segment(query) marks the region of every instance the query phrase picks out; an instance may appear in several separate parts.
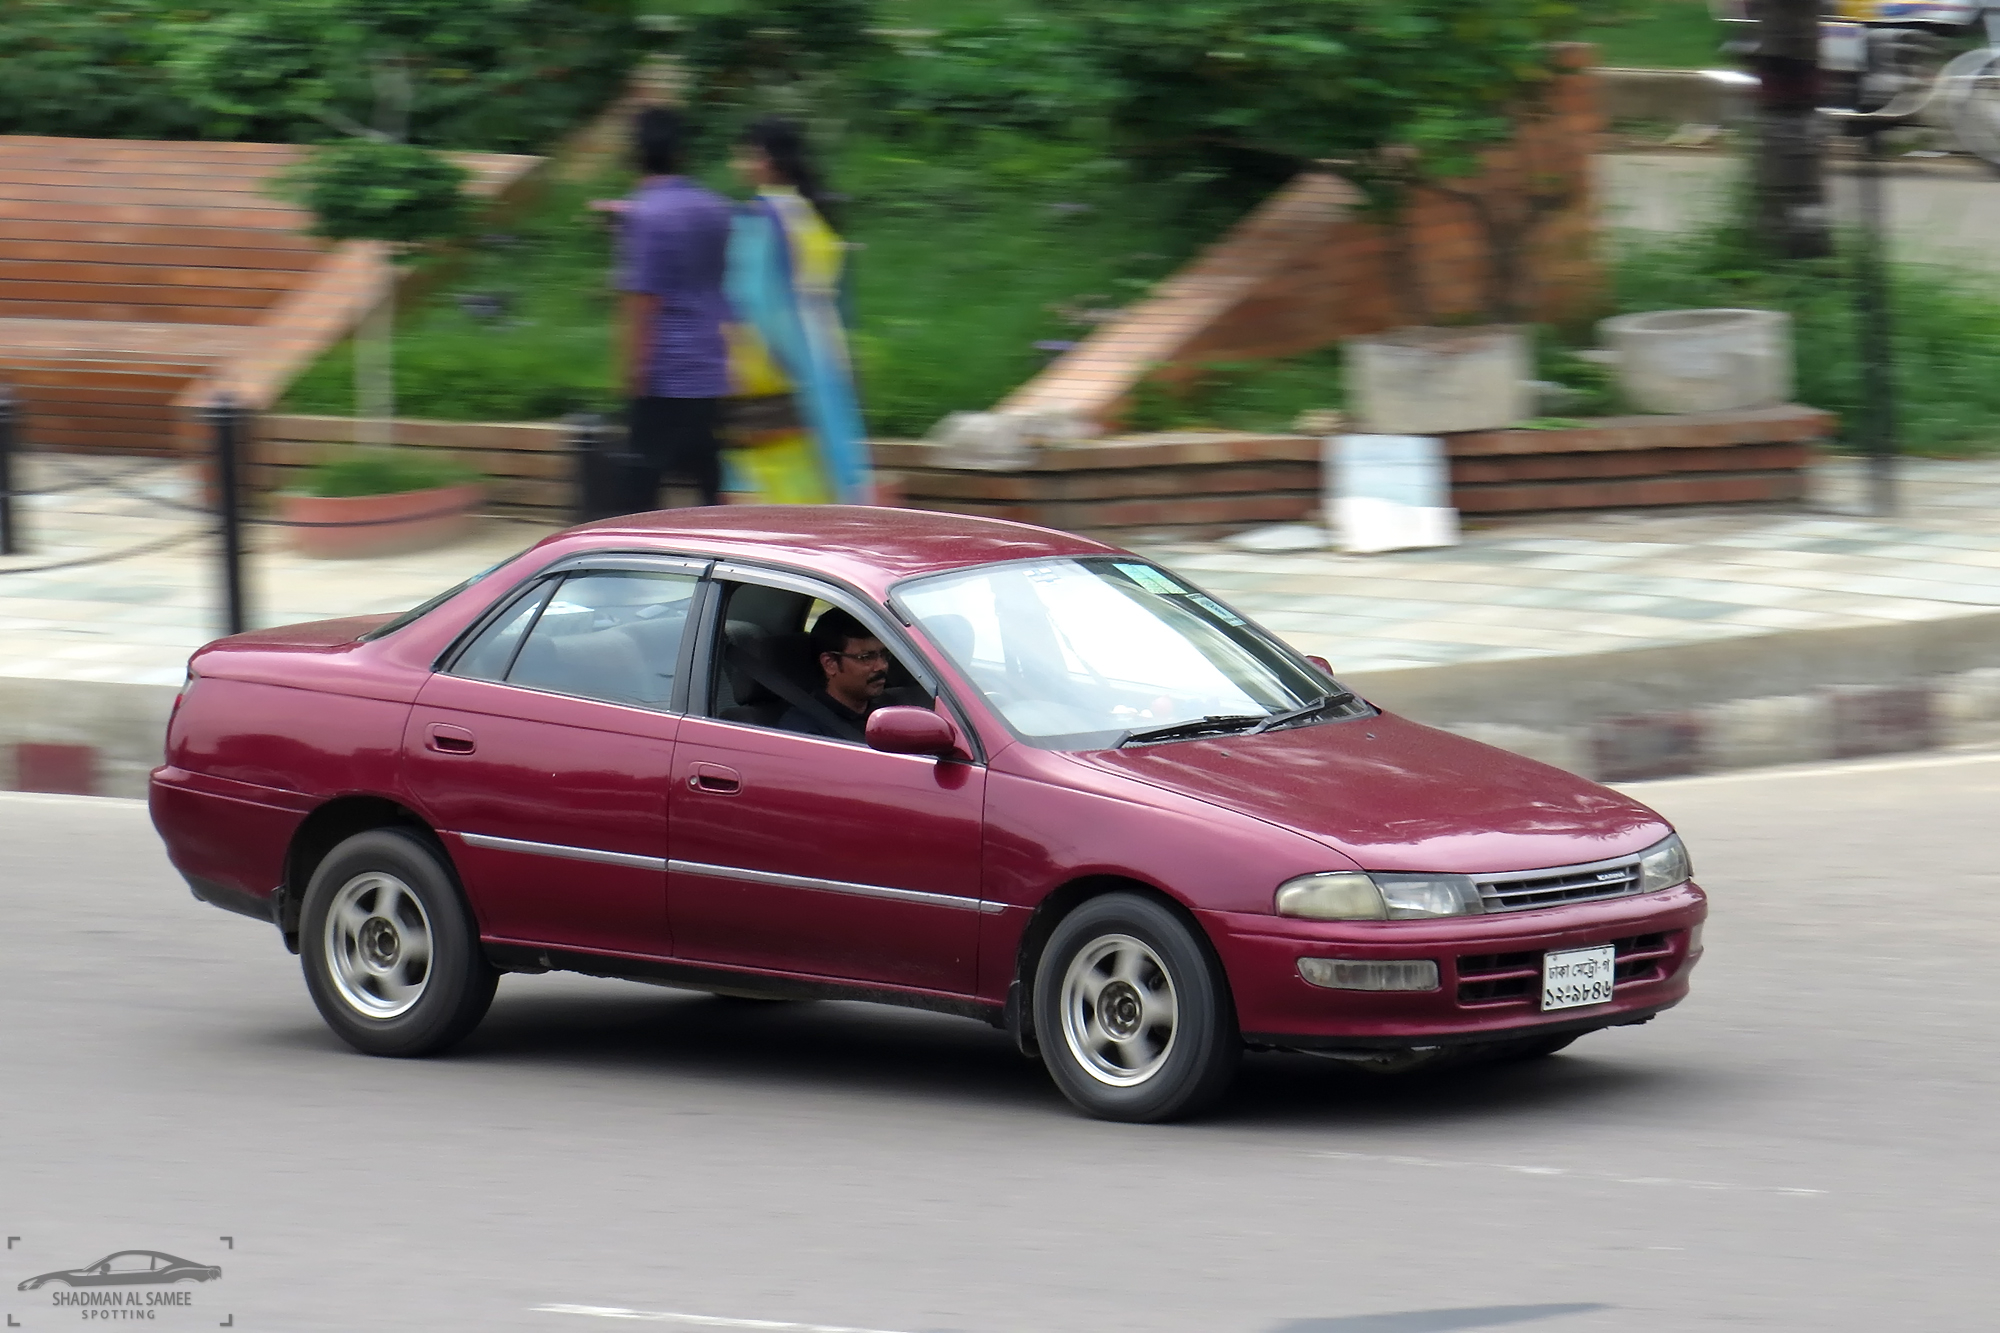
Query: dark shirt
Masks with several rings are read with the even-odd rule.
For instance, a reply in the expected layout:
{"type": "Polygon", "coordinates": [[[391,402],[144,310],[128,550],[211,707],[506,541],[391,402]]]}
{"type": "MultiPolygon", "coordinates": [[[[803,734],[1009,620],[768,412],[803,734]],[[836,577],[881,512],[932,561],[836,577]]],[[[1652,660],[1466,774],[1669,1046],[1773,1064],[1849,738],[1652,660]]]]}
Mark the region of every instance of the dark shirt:
{"type": "Polygon", "coordinates": [[[733,218],[732,208],[722,197],[679,176],[644,181],[628,202],[619,231],[617,285],[622,292],[654,295],[660,302],[650,341],[644,394],[678,399],[726,397],[730,388],[724,326],[731,316],[724,290],[727,249],[733,218]]]}
{"type": "MultiPolygon", "coordinates": [[[[852,727],[852,731],[846,734],[837,732],[815,712],[793,704],[778,720],[777,726],[784,730],[834,739],[851,741],[861,738],[865,734],[866,714],[853,712],[822,689],[810,696],[835,719],[852,727]]],[[[871,701],[870,710],[877,705],[879,701],[871,701]]]]}

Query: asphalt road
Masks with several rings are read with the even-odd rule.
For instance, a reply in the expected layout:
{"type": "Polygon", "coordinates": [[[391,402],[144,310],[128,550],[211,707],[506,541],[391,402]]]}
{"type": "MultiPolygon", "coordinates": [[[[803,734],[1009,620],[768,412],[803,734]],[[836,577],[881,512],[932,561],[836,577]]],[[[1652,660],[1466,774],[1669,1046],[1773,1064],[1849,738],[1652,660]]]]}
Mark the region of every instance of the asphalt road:
{"type": "Polygon", "coordinates": [[[15,1282],[126,1248],[160,1249],[225,1271],[149,1328],[592,1332],[649,1311],[663,1327],[864,1329],[898,1333],[1409,1333],[1508,1326],[1561,1333],[1702,1329],[1987,1330],[1996,1324],[1995,1030],[2000,1030],[2000,873],[1993,850],[2000,754],[1677,781],[1637,789],[1682,827],[1716,907],[1694,999],[1650,1026],[1597,1035],[1542,1065],[1380,1080],[1299,1056],[1253,1059],[1227,1111],[1198,1125],[1140,1128],[1080,1120],[998,1034],[966,1021],[834,1003],[768,1008],[579,977],[508,978],[487,1025],[454,1057],[408,1064],[353,1056],[323,1029],[273,932],[193,902],[168,870],[137,804],[0,796],[0,1226],[7,1236],[0,1306],[24,1330],[143,1312],[63,1307],[15,1282]]]}

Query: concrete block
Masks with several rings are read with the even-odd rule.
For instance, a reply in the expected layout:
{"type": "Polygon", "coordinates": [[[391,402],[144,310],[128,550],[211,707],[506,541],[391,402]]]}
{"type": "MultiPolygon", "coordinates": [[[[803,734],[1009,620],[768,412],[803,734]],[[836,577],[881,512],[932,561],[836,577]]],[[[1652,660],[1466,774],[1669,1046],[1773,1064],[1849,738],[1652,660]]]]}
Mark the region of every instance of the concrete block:
{"type": "Polygon", "coordinates": [[[1928,680],[1908,683],[1871,686],[1836,686],[1827,691],[1832,707],[1832,755],[1839,758],[1927,749],[1933,745],[1932,687],[1928,680]]]}
{"type": "Polygon", "coordinates": [[[0,676],[0,789],[66,791],[79,784],[71,781],[78,757],[57,758],[56,751],[90,750],[91,785],[87,793],[135,798],[145,796],[145,774],[161,762],[166,724],[176,692],[175,687],[0,676]],[[68,785],[36,785],[58,781],[68,785]]]}
{"type": "Polygon", "coordinates": [[[1702,767],[1716,770],[1819,761],[1831,756],[1833,737],[1833,707],[1828,697],[1817,695],[1788,695],[1734,700],[1703,708],[1702,767]]]}
{"type": "Polygon", "coordinates": [[[1599,719],[1591,726],[1589,736],[1593,778],[1607,782],[1628,781],[1688,775],[1700,770],[1702,756],[1703,717],[1694,712],[1665,712],[1599,719]]]}
{"type": "Polygon", "coordinates": [[[1936,743],[1941,745],[2000,744],[2000,668],[1982,668],[1938,679],[1932,697],[1932,714],[1936,743]]]}
{"type": "Polygon", "coordinates": [[[93,746],[37,743],[21,743],[14,746],[14,790],[33,792],[82,795],[98,795],[97,773],[97,751],[93,746]]]}
{"type": "Polygon", "coordinates": [[[1591,756],[1582,731],[1575,728],[1532,728],[1502,724],[1464,723],[1443,728],[1452,733],[1583,776],[1591,776],[1591,756]]]}

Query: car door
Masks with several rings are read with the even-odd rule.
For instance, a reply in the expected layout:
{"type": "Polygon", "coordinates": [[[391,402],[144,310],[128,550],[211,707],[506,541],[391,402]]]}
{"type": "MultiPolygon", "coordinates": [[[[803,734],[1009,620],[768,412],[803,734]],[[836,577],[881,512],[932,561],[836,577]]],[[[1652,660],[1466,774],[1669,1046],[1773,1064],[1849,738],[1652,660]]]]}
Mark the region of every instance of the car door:
{"type": "Polygon", "coordinates": [[[614,954],[664,956],[672,950],[666,917],[667,799],[690,645],[686,629],[705,562],[633,557],[561,568],[534,581],[498,608],[421,689],[404,737],[405,780],[448,842],[487,939],[614,954]]]}
{"type": "MultiPolygon", "coordinates": [[[[950,993],[970,993],[976,982],[985,768],[972,761],[881,753],[861,744],[785,732],[750,720],[725,720],[731,689],[726,657],[734,630],[739,641],[753,629],[768,640],[804,629],[802,620],[779,624],[728,619],[742,588],[792,594],[800,616],[814,599],[841,606],[875,630],[925,689],[935,693],[937,681],[878,611],[848,594],[797,575],[719,566],[703,641],[702,708],[691,706],[676,747],[670,810],[669,914],[678,956],[711,964],[950,993]]],[[[769,607],[785,599],[762,596],[757,605],[769,607]]]]}

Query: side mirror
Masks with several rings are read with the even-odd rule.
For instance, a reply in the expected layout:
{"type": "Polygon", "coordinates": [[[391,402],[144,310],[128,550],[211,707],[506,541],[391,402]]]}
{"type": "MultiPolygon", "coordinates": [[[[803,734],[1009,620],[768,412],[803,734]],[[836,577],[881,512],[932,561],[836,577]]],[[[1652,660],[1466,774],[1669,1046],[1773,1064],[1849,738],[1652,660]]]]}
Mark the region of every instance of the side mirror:
{"type": "Polygon", "coordinates": [[[1306,660],[1330,678],[1333,674],[1333,669],[1329,661],[1322,657],[1314,655],[1307,655],[1306,660]]]}
{"type": "Polygon", "coordinates": [[[957,750],[959,743],[955,728],[946,718],[931,710],[909,706],[890,706],[876,709],[867,716],[864,739],[871,748],[885,753],[944,756],[957,750]]]}

